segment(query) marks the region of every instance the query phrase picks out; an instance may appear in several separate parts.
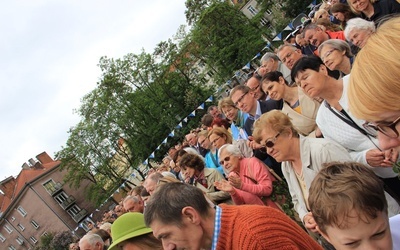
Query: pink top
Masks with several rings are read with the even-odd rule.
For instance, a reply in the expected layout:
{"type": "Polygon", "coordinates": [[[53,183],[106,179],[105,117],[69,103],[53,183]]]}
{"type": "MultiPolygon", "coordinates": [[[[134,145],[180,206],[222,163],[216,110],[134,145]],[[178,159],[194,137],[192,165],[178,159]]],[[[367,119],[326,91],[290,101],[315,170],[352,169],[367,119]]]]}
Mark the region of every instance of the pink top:
{"type": "Polygon", "coordinates": [[[264,164],[258,159],[254,157],[250,158],[244,158],[240,160],[240,169],[239,174],[242,184],[241,189],[234,188],[235,192],[231,195],[233,200],[236,205],[245,204],[269,205],[277,208],[274,202],[271,201],[269,197],[273,191],[273,187],[272,183],[275,179],[264,164]],[[257,184],[254,182],[256,180],[257,184]]]}

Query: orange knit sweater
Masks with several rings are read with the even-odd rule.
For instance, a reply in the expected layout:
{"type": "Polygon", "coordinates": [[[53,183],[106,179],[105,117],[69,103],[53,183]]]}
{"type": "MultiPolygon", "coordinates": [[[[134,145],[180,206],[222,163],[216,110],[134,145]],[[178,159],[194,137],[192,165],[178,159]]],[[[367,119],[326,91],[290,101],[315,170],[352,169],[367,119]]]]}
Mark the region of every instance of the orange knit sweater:
{"type": "Polygon", "coordinates": [[[223,204],[219,206],[222,208],[221,221],[221,228],[216,250],[278,250],[286,249],[290,250],[294,249],[303,250],[319,250],[323,248],[315,241],[302,229],[298,225],[282,212],[276,209],[267,206],[249,205],[231,206],[223,204]]]}

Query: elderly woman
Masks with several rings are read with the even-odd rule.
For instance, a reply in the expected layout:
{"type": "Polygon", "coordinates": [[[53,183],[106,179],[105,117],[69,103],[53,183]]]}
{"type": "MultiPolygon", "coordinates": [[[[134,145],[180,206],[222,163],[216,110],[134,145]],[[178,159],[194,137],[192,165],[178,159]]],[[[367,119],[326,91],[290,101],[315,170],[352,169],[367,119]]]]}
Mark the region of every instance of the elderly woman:
{"type": "Polygon", "coordinates": [[[400,13],[400,3],[396,0],[346,0],[352,10],[355,14],[359,14],[363,19],[377,23],[384,17],[390,14],[400,13]]]}
{"type": "Polygon", "coordinates": [[[188,153],[188,154],[183,155],[179,162],[183,174],[185,178],[185,182],[195,186],[199,188],[216,204],[226,202],[230,199],[230,194],[226,192],[217,190],[213,183],[217,181],[225,180],[221,173],[215,169],[211,168],[206,168],[203,159],[198,155],[188,153]]]}
{"type": "Polygon", "coordinates": [[[281,111],[274,110],[262,115],[255,123],[253,135],[255,140],[265,146],[268,154],[275,158],[278,162],[282,162],[282,168],[283,174],[288,183],[289,189],[295,209],[298,213],[300,218],[308,229],[315,231],[315,223],[312,219],[307,202],[308,196],[308,190],[314,177],[322,167],[323,163],[334,161],[349,161],[351,158],[345,149],[336,143],[323,139],[304,137],[299,135],[290,120],[290,118],[281,111]]]}
{"type": "Polygon", "coordinates": [[[208,138],[208,130],[204,130],[198,133],[198,141],[201,147],[205,148],[205,149],[209,150],[206,154],[204,158],[205,158],[205,164],[207,168],[214,168],[218,170],[223,176],[224,174],[223,167],[219,164],[218,149],[214,146],[213,146],[208,138]]]}
{"type": "Polygon", "coordinates": [[[232,98],[227,97],[222,99],[221,99],[218,104],[218,108],[222,111],[226,118],[232,122],[230,127],[231,129],[232,136],[234,140],[244,139],[247,140],[248,136],[246,132],[243,128],[246,120],[248,118],[248,114],[241,111],[236,107],[231,99],[232,98]]]}
{"type": "Polygon", "coordinates": [[[353,61],[354,61],[354,57],[352,53],[349,45],[345,41],[337,39],[329,39],[321,44],[318,48],[319,54],[320,57],[326,66],[331,70],[337,70],[341,72],[341,77],[346,75],[350,73],[353,61]]]}
{"type": "Polygon", "coordinates": [[[302,57],[295,65],[292,71],[292,76],[310,97],[319,97],[325,100],[320,107],[316,119],[318,126],[325,138],[327,138],[336,142],[348,150],[353,160],[369,166],[378,176],[382,178],[386,185],[400,196],[400,181],[391,167],[394,162],[398,161],[398,152],[393,152],[389,150],[383,150],[378,145],[376,134],[364,129],[362,125],[366,122],[355,118],[350,112],[348,102],[347,91],[349,84],[349,76],[336,80],[328,75],[329,70],[318,57],[302,57]]]}
{"type": "Polygon", "coordinates": [[[344,31],[345,36],[347,41],[349,41],[356,46],[360,48],[363,48],[371,34],[375,33],[375,27],[374,23],[360,18],[354,18],[350,20],[349,20],[346,27],[344,31]]]}
{"type": "MultiPolygon", "coordinates": [[[[288,86],[288,84],[280,72],[276,71],[266,74],[262,80],[262,90],[269,95],[271,99],[276,100],[284,99],[284,103],[282,112],[286,114],[291,118],[296,129],[301,135],[315,137],[316,135],[317,126],[315,120],[320,103],[304,94],[302,90],[296,86],[288,86]]],[[[321,135],[318,130],[317,136],[321,135]]]]}
{"type": "Polygon", "coordinates": [[[214,183],[219,190],[223,190],[227,192],[231,195],[232,199],[236,205],[247,204],[267,205],[278,208],[275,203],[271,201],[269,197],[273,191],[273,187],[272,183],[275,179],[262,162],[256,158],[244,158],[237,146],[230,144],[226,144],[220,148],[221,162],[229,176],[228,180],[222,180],[214,183]]]}
{"type": "Polygon", "coordinates": [[[372,122],[365,125],[365,127],[378,131],[379,144],[382,149],[387,150],[392,149],[396,151],[400,151],[400,107],[399,103],[400,91],[400,62],[399,58],[400,48],[400,17],[390,19],[380,26],[376,33],[371,36],[364,50],[360,52],[354,65],[350,80],[348,91],[348,95],[351,112],[357,117],[372,122]],[[370,64],[371,58],[374,60],[375,64],[370,64]]]}
{"type": "Polygon", "coordinates": [[[253,155],[253,150],[247,145],[246,140],[241,139],[234,141],[232,140],[232,136],[226,129],[222,128],[214,128],[208,132],[208,138],[213,146],[219,149],[224,145],[227,144],[234,144],[238,146],[242,153],[245,157],[252,157],[253,155]]]}
{"type": "Polygon", "coordinates": [[[113,242],[108,249],[110,250],[127,249],[163,249],[161,242],[155,238],[152,232],[151,228],[146,227],[143,214],[139,213],[131,213],[131,212],[122,215],[115,220],[111,227],[112,240],[113,242]]]}

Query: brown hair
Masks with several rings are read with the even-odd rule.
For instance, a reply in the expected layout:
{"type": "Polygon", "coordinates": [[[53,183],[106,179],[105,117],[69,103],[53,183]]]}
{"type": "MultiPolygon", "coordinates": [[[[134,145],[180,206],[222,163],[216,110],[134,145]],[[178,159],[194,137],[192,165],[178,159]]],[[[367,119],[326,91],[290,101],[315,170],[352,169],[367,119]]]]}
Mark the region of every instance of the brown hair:
{"type": "Polygon", "coordinates": [[[299,137],[298,133],[294,127],[288,116],[281,111],[279,110],[272,110],[268,112],[263,114],[259,119],[255,121],[254,126],[253,136],[255,141],[260,144],[261,138],[261,134],[264,129],[271,129],[282,134],[288,134],[290,130],[291,131],[294,137],[299,137]]]}
{"type": "Polygon", "coordinates": [[[209,131],[208,136],[209,139],[212,134],[215,134],[221,137],[225,138],[227,144],[232,144],[232,136],[225,128],[221,127],[216,127],[209,131]]]}
{"type": "Polygon", "coordinates": [[[373,219],[377,217],[377,212],[383,212],[387,214],[387,202],[385,197],[383,183],[375,174],[371,169],[359,163],[353,162],[342,163],[340,162],[333,162],[325,165],[316,176],[313,181],[309,190],[309,196],[308,201],[314,218],[321,231],[326,234],[326,226],[334,226],[343,229],[348,227],[347,221],[351,212],[356,212],[360,220],[367,222],[369,219],[373,219]]]}
{"type": "Polygon", "coordinates": [[[183,169],[186,170],[186,168],[192,168],[200,172],[205,168],[205,164],[202,158],[198,155],[188,153],[188,154],[183,155],[179,162],[179,166],[183,169]]]}
{"type": "Polygon", "coordinates": [[[160,241],[154,237],[155,236],[151,233],[147,233],[149,234],[146,234],[135,237],[128,239],[125,241],[123,242],[130,243],[131,243],[139,247],[141,247],[141,249],[163,249],[161,241],[160,241]]]}

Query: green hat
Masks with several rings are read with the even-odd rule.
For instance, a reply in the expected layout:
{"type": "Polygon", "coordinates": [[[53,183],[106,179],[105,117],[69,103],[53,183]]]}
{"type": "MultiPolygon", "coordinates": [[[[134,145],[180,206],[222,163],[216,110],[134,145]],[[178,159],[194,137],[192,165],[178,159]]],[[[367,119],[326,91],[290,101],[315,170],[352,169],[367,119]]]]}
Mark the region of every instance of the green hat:
{"type": "Polygon", "coordinates": [[[129,212],[122,215],[115,220],[111,227],[111,231],[112,237],[113,242],[108,249],[111,250],[117,250],[116,246],[122,242],[128,239],[147,234],[152,232],[151,228],[146,227],[144,220],[144,215],[141,213],[129,212]]]}

